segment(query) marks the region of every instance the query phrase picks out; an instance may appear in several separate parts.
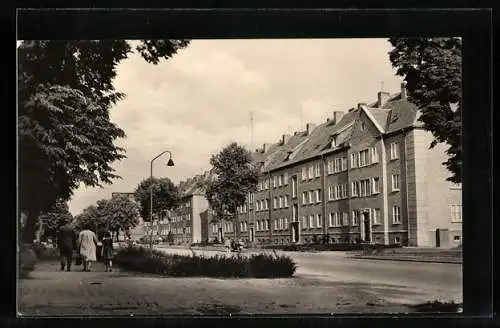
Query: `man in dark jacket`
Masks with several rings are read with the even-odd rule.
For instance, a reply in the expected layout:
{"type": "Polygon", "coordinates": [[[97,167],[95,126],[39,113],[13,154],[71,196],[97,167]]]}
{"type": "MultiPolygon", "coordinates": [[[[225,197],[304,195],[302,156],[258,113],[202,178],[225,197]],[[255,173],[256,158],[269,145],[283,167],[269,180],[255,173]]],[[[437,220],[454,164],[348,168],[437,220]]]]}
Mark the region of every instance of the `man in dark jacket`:
{"type": "Polygon", "coordinates": [[[75,231],[68,221],[62,219],[60,223],[61,225],[59,230],[58,239],[58,247],[60,251],[60,255],[61,271],[62,271],[66,268],[67,272],[71,270],[71,266],[73,255],[73,250],[76,249],[77,240],[77,236],[75,231]]]}

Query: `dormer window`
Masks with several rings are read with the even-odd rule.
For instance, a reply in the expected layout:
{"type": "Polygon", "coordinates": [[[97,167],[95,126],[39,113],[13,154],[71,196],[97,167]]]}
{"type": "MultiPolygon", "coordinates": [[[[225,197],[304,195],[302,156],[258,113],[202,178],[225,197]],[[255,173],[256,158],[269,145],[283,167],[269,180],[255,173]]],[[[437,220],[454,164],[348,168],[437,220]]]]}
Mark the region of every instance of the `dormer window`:
{"type": "Polygon", "coordinates": [[[398,116],[399,115],[395,114],[391,117],[391,123],[393,123],[398,120],[398,116]]]}
{"type": "Polygon", "coordinates": [[[336,135],[335,134],[332,138],[331,143],[331,147],[333,148],[338,146],[337,142],[338,136],[336,135]]]}

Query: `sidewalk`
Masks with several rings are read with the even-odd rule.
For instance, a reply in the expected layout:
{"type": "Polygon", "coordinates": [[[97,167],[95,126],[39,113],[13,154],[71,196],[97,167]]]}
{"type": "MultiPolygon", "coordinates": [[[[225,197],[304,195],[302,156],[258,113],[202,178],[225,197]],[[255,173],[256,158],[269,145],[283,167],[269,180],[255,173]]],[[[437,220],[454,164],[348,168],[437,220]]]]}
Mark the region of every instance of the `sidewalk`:
{"type": "MultiPolygon", "coordinates": [[[[386,299],[388,295],[392,297],[396,294],[408,295],[407,289],[378,286],[363,287],[359,283],[345,282],[329,282],[310,277],[300,277],[288,279],[223,279],[199,277],[195,278],[175,278],[132,273],[118,270],[107,273],[101,263],[95,263],[91,272],[74,271],[70,272],[59,272],[59,262],[39,262],[31,278],[19,280],[18,309],[19,316],[87,315],[110,315],[181,314],[188,315],[253,313],[282,314],[304,313],[387,312],[408,312],[406,305],[386,299]]],[[[74,269],[81,270],[81,266],[74,269]]]]}

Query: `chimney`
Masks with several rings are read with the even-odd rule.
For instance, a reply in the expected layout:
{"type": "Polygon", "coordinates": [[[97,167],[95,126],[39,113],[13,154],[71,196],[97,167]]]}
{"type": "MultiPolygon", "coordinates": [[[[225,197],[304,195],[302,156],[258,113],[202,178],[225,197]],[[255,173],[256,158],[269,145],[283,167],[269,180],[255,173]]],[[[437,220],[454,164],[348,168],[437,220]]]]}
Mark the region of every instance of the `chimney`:
{"type": "Polygon", "coordinates": [[[282,145],[285,145],[289,141],[291,136],[287,134],[283,134],[282,136],[282,140],[281,141],[282,145]]]}
{"type": "Polygon", "coordinates": [[[403,81],[401,84],[401,98],[402,100],[406,100],[407,98],[406,81],[403,81]]]}
{"type": "Polygon", "coordinates": [[[263,146],[263,153],[266,153],[268,151],[271,146],[272,145],[268,143],[264,143],[263,146]]]}
{"type": "Polygon", "coordinates": [[[361,106],[367,106],[367,103],[363,102],[357,104],[357,108],[360,109],[363,107],[361,106]]]}
{"type": "Polygon", "coordinates": [[[308,137],[314,129],[316,125],[311,123],[307,123],[306,126],[306,130],[308,137]]]}
{"type": "Polygon", "coordinates": [[[390,94],[387,92],[380,91],[382,92],[378,92],[378,99],[377,106],[378,108],[382,108],[384,106],[388,99],[390,94]]]}
{"type": "Polygon", "coordinates": [[[334,111],[333,114],[333,124],[337,124],[341,119],[343,117],[344,113],[343,111],[334,111]]]}

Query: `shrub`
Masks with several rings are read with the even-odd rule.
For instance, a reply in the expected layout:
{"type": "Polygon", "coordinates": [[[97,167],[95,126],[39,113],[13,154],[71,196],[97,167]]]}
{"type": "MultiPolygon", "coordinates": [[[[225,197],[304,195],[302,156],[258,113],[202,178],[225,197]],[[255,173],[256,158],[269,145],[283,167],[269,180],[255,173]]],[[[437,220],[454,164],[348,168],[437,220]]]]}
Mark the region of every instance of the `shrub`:
{"type": "Polygon", "coordinates": [[[243,278],[247,277],[264,278],[290,277],[295,273],[296,265],[290,257],[264,254],[252,255],[249,257],[239,255],[227,257],[217,255],[213,257],[172,255],[166,254],[156,250],[149,250],[142,247],[130,247],[119,250],[114,260],[116,264],[126,269],[147,273],[162,274],[180,277],[205,276],[210,277],[236,277],[243,278]]]}
{"type": "Polygon", "coordinates": [[[40,260],[49,260],[58,259],[59,257],[59,250],[56,248],[50,248],[46,247],[43,243],[37,242],[31,246],[36,255],[37,259],[40,260]]]}

